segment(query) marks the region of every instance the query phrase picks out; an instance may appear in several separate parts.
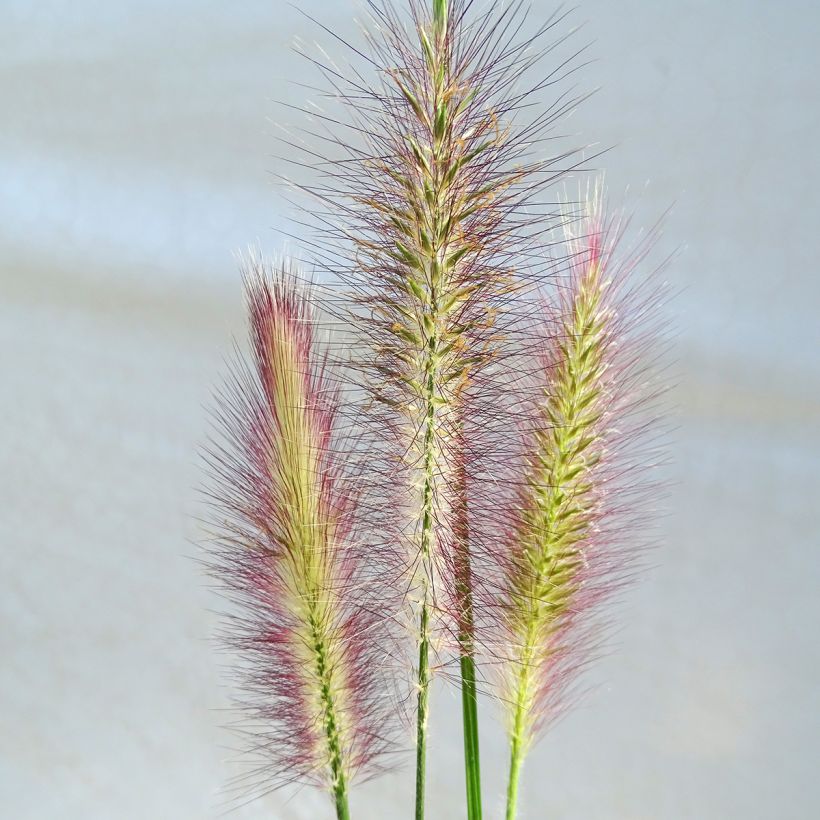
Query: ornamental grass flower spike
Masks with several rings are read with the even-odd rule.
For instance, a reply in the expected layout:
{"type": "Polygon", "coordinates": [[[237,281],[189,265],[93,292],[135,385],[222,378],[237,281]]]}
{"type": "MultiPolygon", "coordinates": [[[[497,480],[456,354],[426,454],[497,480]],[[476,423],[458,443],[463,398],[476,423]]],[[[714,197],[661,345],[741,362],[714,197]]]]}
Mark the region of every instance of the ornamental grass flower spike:
{"type": "Polygon", "coordinates": [[[272,269],[254,258],[246,265],[245,278],[252,353],[250,363],[239,362],[221,395],[217,417],[222,439],[210,449],[210,464],[218,486],[213,495],[220,529],[211,552],[212,571],[241,611],[228,624],[229,642],[246,659],[241,682],[250,728],[251,750],[263,758],[259,773],[263,790],[279,782],[306,782],[326,786],[333,798],[338,818],[348,818],[348,782],[386,750],[387,725],[385,681],[378,678],[384,647],[382,622],[367,595],[354,471],[348,470],[338,424],[339,390],[319,338],[319,324],[306,292],[287,262],[272,269]]]}
{"type": "Polygon", "coordinates": [[[655,395],[647,366],[646,346],[652,336],[652,312],[659,294],[648,279],[637,285],[632,272],[651,244],[651,237],[621,259],[617,251],[623,227],[617,218],[607,218],[600,188],[587,201],[582,219],[567,222],[567,248],[571,271],[552,306],[544,310],[534,396],[529,409],[523,443],[523,466],[516,493],[505,514],[508,531],[500,609],[504,637],[502,699],[508,711],[510,758],[506,817],[510,820],[516,816],[519,778],[525,754],[541,728],[557,713],[568,682],[588,658],[590,647],[600,641],[601,622],[594,620],[594,607],[628,579],[644,541],[642,504],[653,481],[650,414],[640,412],[655,395]]]}

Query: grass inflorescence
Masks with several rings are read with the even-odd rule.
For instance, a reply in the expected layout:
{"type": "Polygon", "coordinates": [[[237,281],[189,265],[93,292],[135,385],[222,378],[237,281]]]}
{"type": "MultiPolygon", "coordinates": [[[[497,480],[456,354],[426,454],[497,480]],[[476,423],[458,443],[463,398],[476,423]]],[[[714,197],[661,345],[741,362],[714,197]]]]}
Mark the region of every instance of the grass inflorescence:
{"type": "Polygon", "coordinates": [[[510,749],[506,815],[515,818],[521,768],[528,749],[540,731],[561,709],[564,692],[590,656],[591,645],[600,645],[603,624],[594,617],[598,607],[630,578],[644,542],[643,506],[655,481],[658,454],[653,450],[653,400],[659,395],[650,368],[652,341],[659,337],[652,314],[662,292],[649,278],[638,280],[633,271],[652,245],[653,235],[646,236],[630,251],[620,248],[624,224],[617,215],[607,215],[601,187],[582,202],[581,213],[566,223],[568,272],[555,283],[556,297],[543,297],[532,328],[537,342],[527,349],[533,363],[519,420],[520,438],[506,450],[518,457],[512,476],[513,491],[497,512],[505,546],[494,566],[499,575],[491,631],[500,669],[499,693],[507,715],[510,749]]]}
{"type": "Polygon", "coordinates": [[[218,437],[208,455],[214,479],[214,538],[210,552],[211,570],[238,609],[231,621],[230,643],[247,661],[241,681],[243,704],[252,719],[266,728],[251,732],[252,750],[263,757],[260,771],[266,789],[272,780],[325,783],[333,795],[339,818],[348,817],[348,782],[387,749],[390,719],[379,662],[385,647],[384,623],[375,616],[375,593],[369,590],[367,570],[359,542],[361,522],[357,485],[338,424],[340,393],[320,337],[318,320],[306,288],[288,262],[274,268],[254,257],[244,266],[252,355],[237,360],[222,392],[216,414],[218,437]]]}

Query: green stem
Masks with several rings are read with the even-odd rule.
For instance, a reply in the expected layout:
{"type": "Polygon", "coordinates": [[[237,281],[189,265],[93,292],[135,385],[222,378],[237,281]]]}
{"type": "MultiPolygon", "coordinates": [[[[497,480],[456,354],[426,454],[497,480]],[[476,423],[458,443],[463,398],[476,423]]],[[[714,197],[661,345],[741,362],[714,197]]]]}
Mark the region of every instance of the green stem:
{"type": "Polygon", "coordinates": [[[516,690],[513,719],[510,735],[510,759],[507,792],[506,820],[516,820],[518,792],[521,770],[526,751],[526,740],[528,715],[531,707],[531,689],[533,669],[533,659],[535,640],[535,619],[532,618],[525,637],[518,676],[518,683],[516,690]]]}
{"type": "Polygon", "coordinates": [[[422,606],[420,618],[421,638],[419,649],[417,720],[415,813],[416,820],[423,820],[425,805],[426,761],[426,732],[428,717],[428,706],[430,677],[429,668],[429,610],[426,604],[422,606]]]}
{"type": "MultiPolygon", "coordinates": [[[[440,295],[442,264],[446,242],[441,246],[437,207],[429,204],[429,226],[420,226],[421,234],[425,234],[424,227],[429,227],[434,247],[427,250],[426,268],[429,297],[429,309],[425,312],[430,328],[424,332],[425,344],[422,352],[425,389],[423,399],[424,416],[423,477],[420,543],[423,588],[419,619],[419,644],[416,757],[415,820],[424,820],[425,811],[426,752],[430,681],[431,677],[429,662],[430,644],[430,598],[436,563],[434,554],[435,486],[437,479],[437,451],[436,408],[439,397],[440,325],[441,317],[439,299],[440,295]]],[[[447,0],[433,0],[433,20],[435,48],[438,53],[443,52],[443,43],[446,30],[447,0]]],[[[429,183],[437,203],[441,185],[439,168],[438,141],[433,138],[434,169],[429,183]]],[[[434,112],[438,111],[444,72],[437,68],[434,73],[436,84],[434,112]]]]}
{"type": "Polygon", "coordinates": [[[469,820],[482,820],[480,764],[478,734],[477,697],[475,675],[475,665],[473,657],[468,654],[462,654],[460,661],[462,688],[462,703],[466,784],[468,816],[469,820]]]}
{"type": "Polygon", "coordinates": [[[537,661],[537,647],[566,610],[575,588],[574,578],[580,559],[577,545],[589,528],[589,469],[597,460],[594,431],[599,411],[597,405],[602,359],[599,341],[606,316],[601,311],[601,286],[599,266],[592,264],[575,295],[571,315],[565,326],[568,342],[563,350],[563,358],[555,380],[550,386],[551,395],[545,415],[549,434],[541,438],[539,458],[544,466],[543,472],[531,482],[549,490],[541,496],[540,510],[531,527],[536,541],[526,553],[533,564],[526,578],[524,591],[518,595],[519,605],[523,610],[521,652],[516,662],[519,668],[510,741],[511,746],[506,819],[515,820],[519,779],[531,727],[530,713],[533,707],[533,678],[537,661]]]}
{"type": "Polygon", "coordinates": [[[349,820],[350,817],[345,783],[343,779],[334,789],[335,809],[336,807],[337,820],[349,820]]]}
{"type": "Polygon", "coordinates": [[[466,476],[463,459],[464,449],[463,432],[459,418],[457,440],[459,452],[459,465],[456,472],[456,501],[454,507],[454,532],[457,542],[457,583],[460,618],[458,639],[460,656],[465,775],[467,799],[468,820],[482,820],[480,760],[478,730],[476,674],[474,655],[474,629],[471,566],[469,548],[469,525],[468,518],[466,476]]]}
{"type": "MultiPolygon", "coordinates": [[[[524,755],[521,741],[518,734],[514,734],[511,744],[509,771],[507,791],[506,820],[515,820],[517,812],[518,788],[519,784],[521,767],[524,755]]],[[[516,715],[516,723],[520,721],[521,711],[519,708],[516,715]]]]}

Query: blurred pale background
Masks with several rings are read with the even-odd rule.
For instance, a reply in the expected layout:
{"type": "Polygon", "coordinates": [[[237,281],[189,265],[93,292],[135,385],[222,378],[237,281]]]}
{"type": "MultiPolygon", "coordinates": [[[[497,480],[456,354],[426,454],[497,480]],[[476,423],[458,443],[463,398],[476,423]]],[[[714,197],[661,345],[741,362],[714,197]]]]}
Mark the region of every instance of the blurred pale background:
{"type": "MultiPolygon", "coordinates": [[[[271,185],[274,98],[299,99],[282,77],[297,77],[304,64],[288,50],[293,34],[312,37],[316,30],[285,2],[1,0],[0,7],[0,398],[2,425],[0,599],[0,815],[18,820],[198,819],[217,815],[232,768],[229,738],[219,729],[227,696],[212,646],[213,600],[192,560],[198,474],[195,450],[205,432],[205,404],[233,332],[242,336],[240,292],[232,252],[250,242],[279,249],[287,206],[271,185]]],[[[581,82],[604,88],[571,119],[571,129],[614,149],[604,160],[613,191],[632,183],[640,218],[650,221],[675,200],[665,243],[687,248],[675,264],[679,416],[671,503],[656,569],[626,598],[614,651],[591,675],[597,690],[551,733],[527,765],[523,817],[557,820],[795,820],[820,816],[818,686],[820,398],[818,136],[820,6],[813,2],[585,0],[573,22],[589,21],[580,40],[595,39],[596,64],[585,70],[581,82]]],[[[430,820],[463,817],[456,695],[437,695],[430,802],[430,820]]],[[[354,813],[361,818],[409,817],[410,768],[354,792],[354,813]]],[[[236,811],[236,817],[330,818],[323,796],[276,795],[236,811]]],[[[500,813],[505,752],[497,728],[484,721],[487,816],[500,813]]],[[[349,2],[303,3],[338,33],[355,36],[349,2]]],[[[534,19],[547,16],[553,3],[534,0],[534,19]]]]}

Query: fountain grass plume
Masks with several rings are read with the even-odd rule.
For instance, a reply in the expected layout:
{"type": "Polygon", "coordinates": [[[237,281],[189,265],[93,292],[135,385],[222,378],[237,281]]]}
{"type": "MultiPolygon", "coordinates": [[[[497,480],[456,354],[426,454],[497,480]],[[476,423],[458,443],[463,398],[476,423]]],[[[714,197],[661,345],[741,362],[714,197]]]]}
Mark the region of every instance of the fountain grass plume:
{"type": "Polygon", "coordinates": [[[633,273],[653,242],[651,236],[625,256],[618,252],[625,223],[606,214],[601,187],[587,197],[582,216],[568,223],[566,240],[570,271],[551,304],[543,305],[531,402],[525,412],[526,426],[519,445],[523,456],[515,491],[503,515],[507,536],[499,564],[502,574],[500,604],[493,602],[498,616],[501,695],[507,713],[510,751],[506,820],[515,818],[521,766],[530,745],[562,706],[567,686],[589,657],[591,648],[600,641],[602,623],[595,618],[596,607],[632,576],[637,552],[645,542],[643,518],[654,476],[651,442],[652,414],[640,411],[655,397],[646,347],[656,326],[652,316],[659,294],[650,277],[641,283],[633,273]]]}
{"type": "Polygon", "coordinates": [[[330,791],[339,818],[348,818],[348,787],[352,777],[375,770],[388,746],[389,717],[386,682],[379,677],[385,648],[384,622],[367,588],[356,475],[345,454],[350,449],[338,425],[340,394],[309,293],[287,261],[272,267],[254,257],[243,265],[252,355],[239,359],[219,397],[216,419],[221,436],[207,454],[215,484],[210,494],[217,531],[209,553],[212,573],[238,609],[225,626],[229,643],[241,656],[241,704],[248,719],[249,751],[262,759],[258,772],[265,789],[288,782],[316,783],[330,791]]]}
{"type": "Polygon", "coordinates": [[[410,1],[406,17],[389,2],[371,2],[367,52],[349,47],[372,77],[324,58],[315,61],[326,81],[326,96],[343,105],[344,117],[336,119],[315,107],[307,143],[285,140],[320,172],[318,182],[294,186],[311,195],[311,221],[318,226],[315,258],[354,298],[352,318],[362,337],[359,373],[373,400],[374,427],[393,436],[384,461],[393,507],[407,517],[397,544],[405,544],[404,570],[415,638],[416,738],[416,819],[423,817],[430,680],[442,647],[453,648],[460,661],[465,712],[468,812],[471,820],[481,817],[472,616],[472,579],[467,539],[458,532],[466,459],[460,454],[464,392],[499,353],[505,339],[506,310],[514,293],[543,278],[549,263],[533,251],[542,245],[545,226],[561,218],[544,190],[578,160],[574,152],[538,159],[537,154],[550,140],[552,128],[579,100],[568,90],[558,93],[552,106],[521,122],[533,93],[561,83],[577,66],[572,57],[527,83],[539,60],[562,44],[566,37],[547,38],[564,16],[556,15],[530,37],[518,38],[526,12],[520,3],[477,12],[469,0],[410,1]],[[395,492],[397,478],[406,487],[403,495],[395,492]]]}

